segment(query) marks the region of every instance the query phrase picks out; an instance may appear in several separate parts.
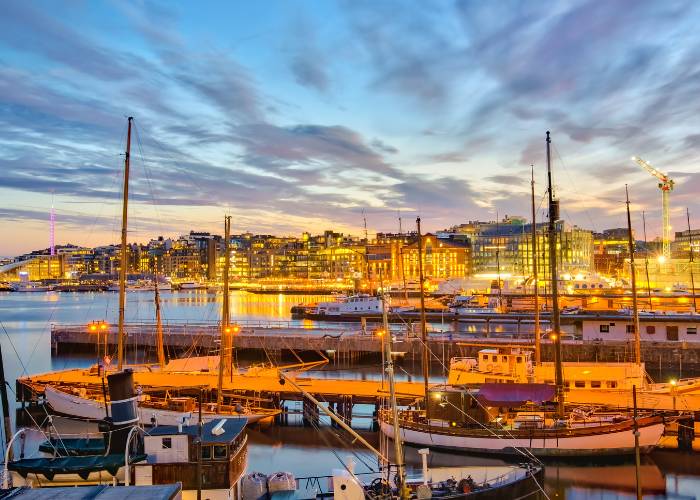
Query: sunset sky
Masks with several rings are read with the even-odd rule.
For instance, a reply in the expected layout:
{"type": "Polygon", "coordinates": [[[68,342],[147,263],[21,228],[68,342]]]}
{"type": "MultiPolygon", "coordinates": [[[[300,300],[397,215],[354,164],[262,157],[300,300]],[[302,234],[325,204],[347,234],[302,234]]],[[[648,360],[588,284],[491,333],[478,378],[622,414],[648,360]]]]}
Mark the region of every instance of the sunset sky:
{"type": "Polygon", "coordinates": [[[233,215],[232,231],[290,235],[334,229],[360,235],[365,212],[369,231],[397,231],[399,209],[407,230],[420,214],[428,231],[472,220],[529,214],[530,165],[534,163],[538,205],[545,192],[544,131],[552,130],[555,185],[565,220],[597,231],[624,225],[624,185],[629,183],[636,229],[641,237],[641,210],[646,210],[649,236],[660,234],[661,198],[653,178],[629,159],[637,154],[677,181],[671,197],[673,230],[684,230],[686,206],[696,227],[700,209],[700,2],[650,1],[406,1],[152,2],[3,1],[0,29],[0,255],[11,255],[48,246],[51,199],[57,213],[56,242],[93,246],[118,241],[122,174],[127,116],[135,116],[129,241],[144,241],[156,235],[175,236],[193,229],[222,232],[224,213],[233,215]]]}

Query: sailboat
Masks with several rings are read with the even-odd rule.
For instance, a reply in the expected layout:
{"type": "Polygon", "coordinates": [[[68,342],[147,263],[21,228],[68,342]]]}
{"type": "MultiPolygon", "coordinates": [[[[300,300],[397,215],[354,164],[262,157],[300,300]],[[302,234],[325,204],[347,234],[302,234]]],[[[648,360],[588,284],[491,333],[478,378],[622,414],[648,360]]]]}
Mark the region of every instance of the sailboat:
{"type": "MultiPolygon", "coordinates": [[[[222,313],[221,338],[221,346],[219,358],[219,382],[216,403],[204,403],[202,409],[194,397],[171,397],[167,390],[162,394],[140,394],[138,400],[138,414],[139,422],[144,425],[153,425],[164,424],[176,425],[192,419],[201,410],[204,422],[222,418],[244,418],[249,423],[271,423],[281,410],[274,408],[263,408],[249,404],[249,400],[239,400],[232,398],[224,405],[221,383],[224,372],[232,365],[225,360],[231,360],[231,338],[234,328],[229,324],[228,273],[227,271],[224,278],[224,301],[222,313]]],[[[54,412],[65,415],[94,420],[102,419],[108,410],[109,401],[100,387],[73,386],[57,384],[45,386],[43,391],[47,402],[54,412]]],[[[127,233],[128,217],[128,200],[131,134],[133,118],[129,116],[124,167],[121,242],[121,263],[119,275],[119,306],[117,360],[117,372],[124,368],[125,338],[125,309],[127,288],[126,284],[128,261],[127,233]]],[[[186,369],[181,371],[182,363],[174,363],[170,366],[165,364],[165,357],[163,347],[163,331],[160,319],[159,286],[156,276],[154,283],[156,303],[158,366],[154,371],[176,374],[188,373],[186,369]]],[[[230,217],[226,217],[226,268],[228,272],[230,258],[228,247],[230,228],[230,217]]],[[[97,366],[98,373],[109,371],[109,367],[97,366]]],[[[144,367],[133,367],[140,370],[144,367]]],[[[196,365],[196,359],[192,364],[196,365]]]]}
{"type": "Polygon", "coordinates": [[[645,453],[657,445],[664,431],[664,419],[659,415],[645,414],[638,418],[616,411],[600,411],[582,408],[566,408],[565,403],[565,384],[561,351],[560,318],[557,283],[556,223],[558,219],[559,205],[553,194],[550,151],[550,132],[546,133],[546,145],[549,203],[549,250],[552,298],[552,335],[555,354],[553,384],[520,383],[498,384],[484,384],[478,389],[471,389],[464,386],[436,386],[427,391],[423,409],[410,409],[401,412],[399,431],[391,423],[390,416],[384,412],[380,417],[381,431],[392,439],[401,439],[412,444],[477,453],[550,457],[575,456],[622,455],[634,453],[636,448],[645,453]],[[635,433],[639,430],[639,444],[635,446],[635,433]]]}

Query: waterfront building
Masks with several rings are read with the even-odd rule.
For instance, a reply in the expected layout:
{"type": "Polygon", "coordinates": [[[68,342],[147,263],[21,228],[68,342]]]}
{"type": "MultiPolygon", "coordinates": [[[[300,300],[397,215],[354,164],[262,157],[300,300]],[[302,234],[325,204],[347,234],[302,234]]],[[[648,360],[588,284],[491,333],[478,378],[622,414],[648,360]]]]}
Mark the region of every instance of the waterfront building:
{"type": "Polygon", "coordinates": [[[600,233],[593,233],[594,259],[594,270],[605,275],[618,277],[622,274],[625,261],[629,254],[628,243],[628,228],[614,228],[612,229],[607,229],[600,233]]]}
{"type": "Polygon", "coordinates": [[[687,230],[679,232],[675,232],[675,238],[671,245],[671,252],[672,258],[679,259],[684,259],[688,260],[690,256],[691,243],[692,241],[692,253],[695,260],[700,256],[700,229],[692,229],[689,231],[687,230]]]}
{"type": "MultiPolygon", "coordinates": [[[[453,240],[466,239],[471,243],[473,274],[492,277],[529,276],[533,275],[532,240],[532,225],[523,218],[506,216],[503,220],[495,222],[487,222],[471,221],[443,233],[453,235],[453,240]]],[[[574,274],[593,271],[593,237],[592,232],[567,223],[563,221],[557,221],[556,226],[558,260],[560,272],[574,274]]],[[[536,224],[538,257],[537,259],[539,276],[547,276],[549,263],[549,249],[546,222],[536,224]]]]}

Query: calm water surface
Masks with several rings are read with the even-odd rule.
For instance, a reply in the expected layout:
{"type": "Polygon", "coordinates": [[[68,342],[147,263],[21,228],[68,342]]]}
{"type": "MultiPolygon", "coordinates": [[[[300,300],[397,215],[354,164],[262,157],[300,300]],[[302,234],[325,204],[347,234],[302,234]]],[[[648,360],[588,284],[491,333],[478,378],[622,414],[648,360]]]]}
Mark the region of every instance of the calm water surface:
{"type": "MultiPolygon", "coordinates": [[[[87,324],[92,321],[116,323],[118,302],[117,293],[0,293],[0,336],[7,379],[12,390],[17,376],[73,367],[89,366],[95,359],[90,354],[52,356],[50,348],[50,328],[53,323],[87,324]]],[[[250,431],[250,450],[249,469],[269,473],[284,470],[292,471],[298,476],[329,474],[333,468],[342,467],[340,461],[352,456],[358,471],[368,471],[377,465],[372,456],[356,447],[348,448],[348,442],[322,419],[321,430],[292,425],[288,427],[274,427],[265,431],[250,431]]],[[[617,462],[580,465],[549,465],[546,470],[545,490],[551,498],[575,500],[582,499],[634,499],[634,467],[632,463],[617,462]]],[[[700,455],[685,455],[672,451],[662,451],[644,459],[642,474],[646,498],[700,499],[700,455]]],[[[231,315],[234,320],[287,321],[300,325],[310,323],[291,320],[290,307],[299,303],[328,299],[323,296],[259,295],[242,292],[231,292],[231,315]]],[[[170,322],[218,321],[220,312],[221,295],[195,291],[162,293],[163,318],[170,322]]],[[[151,293],[135,292],[127,296],[127,321],[153,322],[154,311],[151,293]]],[[[447,465],[500,463],[494,460],[443,453],[432,453],[430,459],[433,466],[447,465]]],[[[331,377],[375,378],[379,376],[378,367],[361,365],[351,372],[330,366],[315,375],[331,377]]],[[[358,417],[352,423],[368,440],[377,443],[378,435],[370,431],[370,419],[358,417]]],[[[408,465],[420,468],[420,460],[415,448],[408,447],[406,452],[408,465]]],[[[403,365],[400,377],[405,379],[417,375],[417,367],[403,365]]],[[[480,325],[461,325],[458,334],[480,333],[480,325]]],[[[71,432],[85,432],[89,428],[73,422],[64,422],[71,432]]],[[[453,325],[432,324],[435,329],[451,330],[453,325]]],[[[372,409],[359,407],[357,414],[368,414],[372,409]]]]}

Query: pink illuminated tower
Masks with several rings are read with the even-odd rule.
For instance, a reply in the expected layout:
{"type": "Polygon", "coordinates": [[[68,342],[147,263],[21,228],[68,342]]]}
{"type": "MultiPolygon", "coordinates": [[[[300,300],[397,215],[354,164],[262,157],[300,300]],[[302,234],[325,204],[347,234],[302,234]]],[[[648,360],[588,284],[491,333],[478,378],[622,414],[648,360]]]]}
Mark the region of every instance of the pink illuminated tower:
{"type": "Polygon", "coordinates": [[[50,255],[53,256],[55,255],[55,212],[53,200],[53,192],[52,195],[52,202],[50,214],[50,255]]]}

